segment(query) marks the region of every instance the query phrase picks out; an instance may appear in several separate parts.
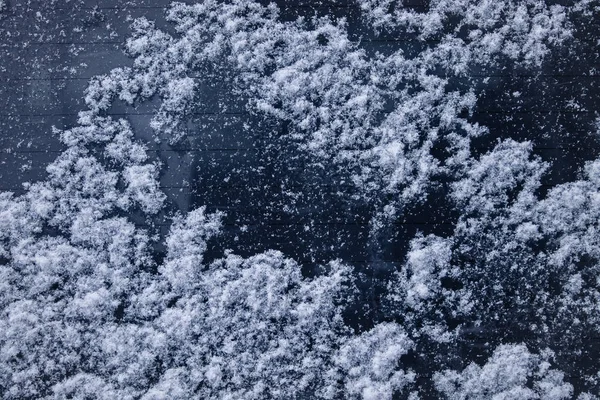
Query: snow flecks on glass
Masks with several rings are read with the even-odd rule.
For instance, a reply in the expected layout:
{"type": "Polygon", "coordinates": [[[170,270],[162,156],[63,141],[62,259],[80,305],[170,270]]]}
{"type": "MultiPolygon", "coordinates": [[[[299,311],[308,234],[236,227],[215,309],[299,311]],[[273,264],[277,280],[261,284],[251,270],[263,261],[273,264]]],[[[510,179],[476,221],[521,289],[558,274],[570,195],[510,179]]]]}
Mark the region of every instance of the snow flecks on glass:
{"type": "Polygon", "coordinates": [[[531,144],[509,141],[500,144],[492,151],[470,165],[468,174],[453,186],[453,197],[463,211],[451,236],[444,238],[433,235],[413,239],[406,263],[389,286],[388,308],[403,321],[402,325],[422,334],[432,343],[447,341],[468,330],[497,329],[508,339],[536,339],[551,347],[570,367],[583,373],[579,360],[568,360],[574,345],[580,349],[593,348],[594,344],[585,339],[586,335],[596,335],[598,331],[598,301],[600,297],[597,283],[598,237],[595,226],[598,215],[597,161],[587,164],[582,180],[556,186],[540,199],[538,193],[547,165],[531,154],[531,144]]]}
{"type": "Polygon", "coordinates": [[[301,147],[326,160],[333,160],[368,198],[382,198],[382,193],[393,194],[395,199],[387,208],[387,213],[426,196],[429,183],[453,173],[469,156],[470,139],[484,134],[487,130],[467,118],[477,105],[477,93],[471,88],[458,88],[453,78],[463,77],[504,57],[532,67],[539,66],[551,47],[559,45],[572,35],[565,8],[560,6],[547,7],[540,1],[497,2],[436,1],[424,12],[409,9],[390,1],[370,1],[358,2],[375,29],[388,27],[408,31],[422,40],[423,49],[416,56],[400,50],[388,55],[368,55],[358,42],[350,40],[344,21],[334,21],[326,17],[280,22],[277,7],[260,5],[248,0],[225,3],[210,1],[192,5],[174,4],[167,17],[176,25],[177,36],[156,29],[151,20],[139,19],[133,24],[134,34],[127,42],[127,52],[135,58],[133,69],[116,69],[106,76],[97,78],[88,91],[88,103],[93,110],[106,109],[110,97],[117,96],[129,102],[159,93],[163,100],[151,124],[159,136],[175,142],[185,134],[182,124],[197,94],[203,66],[212,65],[235,70],[236,87],[248,97],[250,110],[291,123],[289,137],[301,147]],[[444,148],[446,156],[439,156],[438,148],[444,148]]]}
{"type": "MultiPolygon", "coordinates": [[[[535,71],[552,49],[571,38],[570,11],[592,16],[595,3],[582,0],[572,9],[539,1],[433,1],[425,11],[390,0],[358,0],[364,18],[376,32],[403,32],[424,45],[415,56],[403,51],[372,55],[348,34],[346,23],[325,17],[282,22],[277,7],[244,0],[223,3],[210,0],[192,5],[174,3],[167,12],[177,34],[166,33],[144,18],[136,19],[125,47],[134,64],[93,78],[83,96],[87,109],[79,113],[78,126],[57,132],[66,148],[47,168],[47,180],[25,184],[25,194],[0,193],[0,390],[5,398],[191,399],[396,398],[505,399],[594,399],[594,395],[575,388],[568,378],[575,378],[584,389],[599,387],[598,371],[581,367],[579,378],[560,371],[578,371],[578,353],[587,354],[594,345],[584,335],[598,333],[600,294],[598,282],[600,195],[600,161],[587,162],[580,179],[543,190],[550,165],[533,154],[533,144],[506,139],[482,155],[472,154],[472,141],[488,131],[471,119],[481,88],[455,83],[479,68],[492,67],[502,57],[535,71]],[[227,251],[208,261],[209,243],[220,242],[223,215],[203,208],[170,216],[170,228],[163,238],[152,219],[164,213],[166,197],[158,183],[162,165],[149,157],[147,144],[137,140],[128,121],[107,115],[116,101],[132,105],[160,99],[150,125],[158,139],[174,143],[184,138],[188,117],[201,100],[203,71],[227,69],[233,76],[232,90],[246,99],[250,113],[290,124],[286,139],[322,163],[341,168],[361,192],[361,198],[393,222],[406,205],[423,200],[433,184],[448,184],[450,205],[460,213],[448,236],[418,234],[411,242],[403,264],[374,299],[381,304],[381,315],[363,326],[349,323],[360,292],[356,271],[338,260],[310,268],[319,272],[305,277],[301,264],[272,249],[246,258],[227,251]],[[460,357],[465,336],[485,330],[505,332],[485,347],[479,363],[467,363],[460,357]]],[[[376,217],[372,226],[385,223],[376,217]]]]}

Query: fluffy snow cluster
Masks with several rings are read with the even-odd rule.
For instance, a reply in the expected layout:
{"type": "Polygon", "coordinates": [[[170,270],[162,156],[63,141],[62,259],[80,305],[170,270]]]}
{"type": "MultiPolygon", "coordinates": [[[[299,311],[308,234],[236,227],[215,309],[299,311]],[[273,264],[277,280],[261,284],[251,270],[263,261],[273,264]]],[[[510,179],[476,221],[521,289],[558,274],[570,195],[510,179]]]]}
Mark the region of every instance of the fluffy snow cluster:
{"type": "Polygon", "coordinates": [[[80,113],[78,126],[59,133],[66,149],[47,169],[47,180],[26,185],[24,194],[0,193],[0,392],[5,399],[233,399],[358,398],[539,399],[596,398],[582,390],[598,390],[597,361],[579,367],[579,355],[593,352],[593,344],[585,335],[598,334],[600,302],[599,266],[600,262],[600,161],[588,162],[581,180],[558,186],[541,195],[542,179],[549,166],[533,155],[531,144],[506,140],[478,158],[470,154],[471,139],[485,133],[485,128],[470,122],[469,113],[476,107],[477,94],[472,87],[454,88],[450,83],[481,65],[492,65],[501,57],[536,68],[551,48],[569,37],[567,9],[532,0],[498,1],[432,1],[426,12],[389,0],[364,0],[357,2],[374,29],[412,33],[426,45],[419,54],[370,55],[348,35],[344,21],[316,18],[282,22],[274,5],[264,6],[249,0],[222,2],[209,0],[193,5],[175,3],[167,14],[178,34],[166,33],[144,18],[136,20],[125,50],[134,58],[133,68],[119,68],[92,80],[84,96],[88,109],[80,113]],[[450,179],[450,201],[461,214],[451,235],[414,237],[406,261],[387,286],[380,319],[356,332],[344,316],[356,298],[355,273],[338,260],[322,266],[314,278],[303,277],[300,264],[271,249],[246,259],[227,252],[211,263],[205,259],[207,248],[221,231],[221,214],[209,214],[204,207],[174,217],[168,234],[162,239],[152,221],[164,212],[165,197],[158,182],[160,163],[151,161],[145,145],[137,141],[128,122],[106,113],[117,100],[133,105],[159,96],[160,103],[151,124],[158,137],[176,141],[184,137],[186,118],[197,104],[202,70],[208,68],[234,70],[237,91],[248,97],[250,112],[289,123],[288,137],[319,160],[343,167],[356,185],[391,218],[407,203],[424,197],[433,179],[450,179]],[[467,364],[460,356],[461,335],[484,328],[506,332],[486,349],[487,361],[467,364]],[[559,369],[581,372],[577,391],[559,369]],[[163,259],[155,249],[160,240],[167,250],[163,259]]]}
{"type": "Polygon", "coordinates": [[[186,399],[338,398],[345,393],[372,398],[388,398],[414,381],[414,374],[402,370],[400,358],[412,349],[412,342],[400,326],[392,323],[382,324],[362,334],[355,334],[345,325],[342,314],[353,288],[350,269],[335,261],[323,267],[323,273],[313,279],[303,278],[299,264],[272,250],[246,259],[230,254],[209,264],[203,260],[208,241],[220,232],[220,214],[206,214],[204,207],[175,218],[165,241],[167,251],[164,261],[154,259],[152,226],[140,226],[132,221],[136,213],[150,217],[160,211],[165,197],[158,188],[157,164],[148,163],[144,146],[133,141],[131,129],[125,121],[82,113],[80,125],[61,134],[67,149],[48,168],[48,180],[28,185],[26,194],[16,197],[11,193],[0,194],[0,310],[0,391],[5,399],[71,398],[128,399],[186,399]]]}
{"type": "MultiPolygon", "coordinates": [[[[115,82],[102,77],[93,81],[86,95],[89,109],[80,113],[78,126],[58,133],[66,148],[47,169],[48,179],[25,185],[25,194],[0,193],[0,392],[3,399],[191,399],[338,398],[347,396],[384,399],[404,390],[415,380],[414,374],[402,367],[401,357],[412,350],[412,342],[397,323],[383,323],[357,334],[345,324],[342,314],[353,295],[353,279],[350,268],[336,261],[322,267],[322,273],[312,279],[303,278],[299,264],[274,250],[245,259],[227,252],[221,259],[209,263],[204,261],[207,243],[221,232],[221,214],[206,214],[204,207],[174,218],[164,242],[167,252],[163,260],[156,257],[157,229],[149,222],[163,211],[165,198],[158,181],[159,163],[149,161],[146,146],[135,140],[129,123],[102,113],[114,100],[115,82]]],[[[176,90],[172,97],[164,97],[161,109],[167,114],[180,108],[179,95],[189,89],[184,79],[178,87],[169,82],[167,90],[176,90]]]]}
{"type": "Polygon", "coordinates": [[[486,364],[481,367],[476,364],[471,364],[461,372],[448,370],[435,375],[434,379],[436,387],[449,398],[458,400],[473,399],[515,399],[529,400],[533,399],[556,400],[572,397],[573,387],[563,382],[563,373],[550,369],[548,358],[552,355],[547,352],[540,356],[531,354],[525,345],[501,345],[494,352],[486,364]],[[527,384],[528,380],[535,381],[531,389],[527,384]]]}
{"type": "Polygon", "coordinates": [[[97,109],[105,109],[114,95],[130,103],[160,93],[164,100],[151,125],[159,133],[176,142],[184,134],[181,125],[196,96],[195,84],[203,78],[196,73],[208,65],[236,71],[235,80],[250,100],[250,110],[290,123],[289,137],[311,153],[337,163],[366,195],[380,199],[383,193],[394,194],[393,208],[424,196],[430,180],[463,165],[469,154],[470,139],[485,133],[485,128],[469,122],[468,115],[476,105],[477,97],[471,88],[452,88],[452,77],[463,77],[479,65],[492,63],[502,56],[514,61],[535,65],[540,64],[552,44],[559,44],[571,35],[563,6],[546,7],[543,2],[529,0],[485,2],[463,1],[437,1],[424,14],[408,10],[390,1],[378,2],[370,1],[358,2],[375,27],[397,25],[418,33],[417,38],[426,39],[435,34],[442,37],[434,46],[423,40],[424,49],[414,56],[400,49],[389,55],[369,56],[357,41],[350,40],[344,20],[334,21],[326,17],[283,22],[278,19],[279,11],[274,5],[263,6],[249,0],[240,0],[224,3],[212,0],[192,5],[174,3],[168,15],[179,35],[175,37],[154,27],[152,22],[141,18],[134,23],[134,35],[127,43],[127,52],[136,59],[132,69],[117,69],[95,81],[88,90],[87,103],[97,109]],[[433,149],[441,146],[447,149],[448,157],[440,157],[433,149]]]}
{"type": "Polygon", "coordinates": [[[547,6],[546,2],[535,0],[512,1],[434,0],[427,3],[426,11],[420,11],[418,7],[404,7],[401,0],[356,0],[373,27],[379,31],[403,29],[412,32],[422,40],[437,38],[441,41],[440,48],[447,47],[452,53],[460,49],[460,54],[454,67],[466,67],[472,61],[489,63],[496,54],[504,55],[515,61],[539,66],[549,51],[549,45],[558,43],[569,37],[570,33],[565,27],[567,20],[565,8],[559,5],[547,6]]]}
{"type": "MultiPolygon", "coordinates": [[[[587,163],[583,180],[555,186],[541,199],[538,194],[547,164],[531,154],[531,144],[508,140],[470,164],[468,175],[453,185],[451,194],[458,207],[463,210],[452,235],[448,237],[432,236],[414,238],[403,268],[389,284],[389,309],[407,330],[427,336],[426,342],[450,342],[461,329],[483,327],[501,332],[506,340],[515,342],[527,339],[551,347],[568,370],[595,375],[595,362],[589,360],[587,367],[574,353],[574,348],[591,350],[596,345],[587,338],[597,335],[600,318],[600,286],[598,280],[600,236],[597,227],[600,208],[600,161],[587,163]]],[[[539,398],[532,395],[506,398],[539,398]]],[[[482,395],[466,398],[488,398],[482,395]]]]}

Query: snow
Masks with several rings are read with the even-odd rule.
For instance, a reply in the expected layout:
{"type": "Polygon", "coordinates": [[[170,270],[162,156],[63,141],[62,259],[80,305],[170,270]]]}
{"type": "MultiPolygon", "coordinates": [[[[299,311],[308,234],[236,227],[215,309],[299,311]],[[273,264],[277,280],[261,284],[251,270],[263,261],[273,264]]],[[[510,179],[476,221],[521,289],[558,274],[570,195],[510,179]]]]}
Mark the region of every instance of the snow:
{"type": "Polygon", "coordinates": [[[399,194],[391,205],[402,209],[407,202],[424,199],[431,183],[445,176],[453,166],[464,163],[469,154],[470,139],[485,134],[485,128],[471,123],[462,114],[472,112],[477,106],[477,92],[449,90],[453,78],[465,76],[471,69],[495,63],[502,55],[533,68],[539,66],[552,46],[558,46],[571,36],[565,8],[529,1],[507,2],[435,1],[425,14],[406,9],[392,1],[358,1],[365,17],[376,30],[398,26],[413,31],[424,40],[451,28],[456,32],[469,29],[468,40],[452,35],[443,36],[441,41],[411,58],[399,51],[387,56],[369,57],[359,43],[350,40],[344,22],[334,22],[326,18],[280,23],[276,6],[265,7],[248,0],[239,0],[228,3],[209,2],[190,5],[175,3],[167,15],[180,35],[174,36],[155,27],[154,23],[144,18],[135,19],[132,36],[126,46],[128,54],[135,58],[133,69],[118,68],[92,81],[85,100],[92,110],[105,110],[114,95],[130,103],[161,94],[162,102],[151,123],[158,136],[175,143],[185,136],[182,125],[197,94],[197,77],[191,77],[200,66],[213,64],[236,71],[236,82],[250,99],[249,109],[292,123],[289,137],[303,148],[324,159],[332,159],[351,173],[352,179],[365,196],[377,198],[380,192],[399,194]],[[444,160],[438,159],[431,150],[442,144],[452,156],[444,160]],[[439,68],[445,72],[446,78],[439,77],[439,68]],[[393,110],[383,112],[389,103],[393,110]],[[384,15],[392,7],[396,12],[384,15]],[[458,16],[459,23],[450,22],[458,16]]]}
{"type": "Polygon", "coordinates": [[[569,384],[563,382],[564,374],[558,371],[550,369],[547,357],[531,354],[524,344],[508,344],[499,346],[488,361],[481,367],[473,363],[460,372],[448,370],[442,373],[437,373],[434,379],[437,388],[449,398],[457,399],[539,399],[558,400],[571,398],[574,388],[569,384]],[[529,378],[535,380],[533,389],[526,386],[529,378]]]}
{"type": "Polygon", "coordinates": [[[386,399],[392,399],[393,394],[399,392],[406,385],[413,382],[415,378],[415,374],[411,372],[398,371],[396,368],[401,356],[405,355],[413,346],[412,342],[397,324],[380,324],[372,330],[345,344],[341,349],[335,362],[343,368],[347,395],[367,400],[386,399]]]}
{"type": "MultiPolygon", "coordinates": [[[[401,52],[372,56],[350,35],[344,22],[319,17],[283,22],[275,5],[264,6],[249,0],[225,2],[205,1],[190,5],[174,2],[167,15],[177,34],[167,33],[145,18],[135,20],[125,50],[133,59],[133,67],[120,67],[90,80],[76,127],[57,132],[66,149],[47,167],[47,179],[24,185],[25,194],[0,193],[0,388],[4,398],[235,399],[353,398],[366,399],[419,398],[428,389],[448,399],[568,399],[577,392],[561,370],[580,371],[594,388],[591,370],[578,366],[573,353],[593,350],[585,335],[598,334],[600,295],[599,281],[600,160],[587,162],[580,179],[541,191],[549,165],[533,154],[533,144],[507,139],[480,155],[472,153],[472,140],[488,132],[469,118],[477,106],[480,87],[455,88],[452,83],[478,68],[506,60],[536,70],[551,50],[571,38],[570,12],[564,7],[533,0],[500,1],[436,0],[422,13],[391,0],[358,0],[365,19],[376,32],[400,30],[430,44],[413,57],[401,52]],[[448,202],[458,215],[448,235],[415,235],[402,265],[382,286],[384,293],[360,293],[359,274],[341,260],[307,267],[271,248],[245,258],[228,251],[208,259],[209,245],[222,242],[223,214],[202,208],[167,215],[168,233],[162,238],[156,220],[164,222],[166,197],[158,180],[164,167],[149,156],[149,145],[137,140],[129,122],[106,113],[116,101],[133,105],[160,100],[150,124],[157,139],[183,140],[187,120],[200,96],[202,76],[195,72],[206,66],[233,70],[236,91],[247,98],[250,113],[290,124],[289,141],[324,165],[343,169],[375,216],[370,224],[382,232],[411,204],[424,201],[432,187],[443,182],[449,186],[448,202]],[[466,334],[499,328],[505,333],[486,344],[481,366],[459,358],[466,334]],[[364,325],[351,325],[349,315],[363,312],[357,301],[383,302],[364,325]],[[302,273],[306,267],[317,273],[309,277],[302,273]]],[[[587,0],[574,9],[594,14],[587,0]]],[[[591,393],[581,393],[580,399],[594,398],[591,393]]]]}

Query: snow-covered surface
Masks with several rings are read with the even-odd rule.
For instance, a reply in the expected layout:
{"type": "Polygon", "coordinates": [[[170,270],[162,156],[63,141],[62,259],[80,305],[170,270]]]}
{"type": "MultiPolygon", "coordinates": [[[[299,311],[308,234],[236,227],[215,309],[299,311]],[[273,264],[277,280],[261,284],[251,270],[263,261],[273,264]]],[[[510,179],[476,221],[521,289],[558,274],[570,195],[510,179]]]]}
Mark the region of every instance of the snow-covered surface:
{"type": "Polygon", "coordinates": [[[442,373],[437,373],[434,378],[436,387],[450,399],[543,399],[552,400],[570,398],[573,394],[573,386],[563,381],[564,374],[558,371],[550,369],[548,359],[553,355],[547,351],[540,356],[531,354],[525,345],[500,345],[494,352],[486,364],[481,367],[476,364],[471,364],[461,372],[447,370],[442,373]],[[528,384],[528,380],[533,380],[533,385],[528,384]]]}
{"type": "MultiPolygon", "coordinates": [[[[535,74],[544,68],[544,60],[576,39],[578,24],[591,24],[598,15],[597,4],[586,0],[568,8],[532,0],[498,1],[432,1],[427,11],[389,0],[356,2],[372,35],[408,35],[423,48],[415,52],[397,43],[392,52],[372,54],[344,23],[325,17],[284,20],[275,5],[264,6],[249,0],[207,1],[189,5],[177,3],[168,9],[169,28],[142,17],[134,20],[124,50],[134,60],[93,77],[81,95],[85,104],[73,125],[54,131],[63,146],[41,180],[25,184],[22,193],[0,193],[0,391],[6,399],[46,398],[169,399],[357,398],[542,399],[594,398],[600,388],[596,344],[600,311],[599,259],[600,161],[588,159],[579,178],[549,188],[544,183],[554,167],[535,153],[534,144],[504,131],[488,149],[479,144],[489,132],[474,116],[489,81],[474,78],[481,71],[500,74],[507,63],[535,74]],[[397,271],[369,275],[341,259],[304,265],[276,250],[267,240],[258,254],[236,256],[235,241],[223,242],[226,215],[201,205],[190,210],[173,210],[165,193],[164,176],[172,172],[151,150],[166,140],[174,146],[189,139],[190,121],[211,87],[206,83],[223,76],[213,71],[227,71],[233,96],[243,99],[252,118],[284,125],[286,129],[270,146],[290,146],[311,160],[307,167],[333,171],[333,186],[353,185],[353,200],[368,207],[372,252],[378,253],[377,240],[387,241],[409,209],[426,202],[443,185],[444,205],[455,213],[450,232],[409,236],[410,248],[400,256],[397,271]],[[152,111],[147,126],[137,130],[116,107],[152,111]],[[477,332],[488,336],[476,357],[463,349],[477,332]]],[[[110,23],[90,8],[90,20],[110,31],[110,23]]],[[[367,267],[375,269],[384,256],[375,253],[367,267]]],[[[231,112],[232,103],[217,103],[220,114],[231,112]]],[[[586,99],[564,99],[576,110],[586,99]]],[[[293,214],[293,192],[284,207],[293,214]]],[[[250,135],[250,124],[235,134],[250,135]]],[[[597,127],[591,123],[586,128],[593,135],[597,127]]]]}
{"type": "MultiPolygon", "coordinates": [[[[250,93],[250,109],[290,123],[290,137],[313,154],[335,161],[350,172],[350,178],[365,194],[394,193],[396,200],[386,212],[425,195],[430,180],[464,163],[468,156],[470,138],[484,134],[485,128],[471,123],[463,115],[473,111],[478,97],[473,90],[448,90],[451,76],[466,76],[475,68],[495,62],[504,55],[510,62],[540,65],[551,44],[558,45],[571,35],[563,6],[548,7],[538,2],[488,2],[485,6],[467,1],[468,10],[459,25],[444,22],[463,5],[444,2],[424,14],[407,11],[409,30],[422,39],[453,27],[460,35],[448,35],[411,58],[401,48],[387,56],[369,57],[359,43],[350,40],[344,26],[324,18],[283,23],[279,21],[277,9],[241,0],[225,5],[210,1],[193,5],[175,4],[167,16],[181,35],[175,37],[155,28],[151,21],[140,19],[134,23],[134,36],[127,41],[127,52],[136,58],[133,69],[118,69],[94,82],[88,89],[86,102],[92,110],[104,110],[110,105],[109,98],[116,96],[128,102],[161,93],[163,102],[151,125],[157,133],[177,142],[183,134],[180,124],[194,98],[193,70],[208,63],[233,68],[242,88],[250,93]],[[432,155],[432,149],[441,145],[447,148],[451,156],[444,161],[432,155]],[[435,27],[430,20],[439,21],[435,27]],[[490,13],[494,19],[485,18],[490,13]]],[[[369,11],[366,15],[378,14],[368,4],[361,4],[369,11]]]]}

